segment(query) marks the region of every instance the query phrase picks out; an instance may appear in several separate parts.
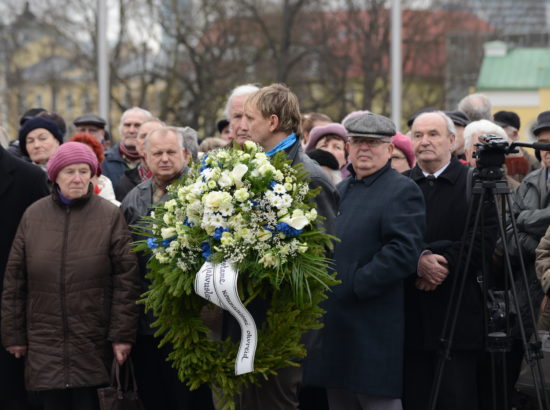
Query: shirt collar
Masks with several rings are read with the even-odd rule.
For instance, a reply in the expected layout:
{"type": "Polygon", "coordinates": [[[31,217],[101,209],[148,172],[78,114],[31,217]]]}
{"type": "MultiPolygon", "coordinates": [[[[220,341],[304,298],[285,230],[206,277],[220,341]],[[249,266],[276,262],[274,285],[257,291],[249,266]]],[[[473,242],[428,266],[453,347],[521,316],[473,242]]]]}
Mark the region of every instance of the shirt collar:
{"type": "Polygon", "coordinates": [[[447,168],[449,166],[450,162],[449,162],[442,167],[432,174],[429,173],[421,169],[422,173],[423,173],[424,177],[429,177],[427,176],[432,175],[436,178],[438,178],[447,168]]]}

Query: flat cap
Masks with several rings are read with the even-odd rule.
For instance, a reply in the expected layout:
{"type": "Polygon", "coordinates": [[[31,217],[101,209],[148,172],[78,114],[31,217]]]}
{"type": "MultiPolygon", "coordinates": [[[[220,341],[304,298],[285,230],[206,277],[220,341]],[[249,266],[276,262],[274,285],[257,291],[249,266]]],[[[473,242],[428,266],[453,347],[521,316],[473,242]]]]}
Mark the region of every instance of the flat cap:
{"type": "Polygon", "coordinates": [[[455,126],[460,126],[465,127],[471,122],[467,115],[463,112],[459,110],[454,110],[456,111],[445,111],[445,113],[452,121],[455,126]]]}
{"type": "Polygon", "coordinates": [[[97,115],[89,113],[87,113],[76,118],[73,122],[74,126],[84,125],[92,125],[96,126],[100,128],[105,128],[106,124],[106,121],[101,117],[97,115]]]}
{"type": "Polygon", "coordinates": [[[396,128],[393,122],[389,118],[369,112],[358,116],[347,119],[344,124],[348,137],[367,137],[376,138],[391,137],[396,134],[396,128]]]}

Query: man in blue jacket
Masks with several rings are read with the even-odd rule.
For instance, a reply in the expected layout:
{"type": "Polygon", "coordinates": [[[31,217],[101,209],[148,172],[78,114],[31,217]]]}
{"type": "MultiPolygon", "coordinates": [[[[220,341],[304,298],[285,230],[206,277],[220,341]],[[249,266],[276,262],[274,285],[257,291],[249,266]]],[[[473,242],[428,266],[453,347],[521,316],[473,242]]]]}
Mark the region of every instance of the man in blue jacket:
{"type": "Polygon", "coordinates": [[[348,119],[344,124],[349,138],[348,147],[352,176],[338,185],[341,201],[336,220],[336,232],[341,241],[335,247],[336,270],[342,283],[334,288],[326,303],[325,327],[321,330],[321,347],[310,353],[305,371],[306,383],[327,387],[330,410],[359,409],[401,410],[404,325],[404,309],[403,280],[414,273],[422,245],[425,222],[425,207],[421,191],[414,182],[392,169],[390,159],[394,148],[390,138],[396,133],[395,125],[387,118],[370,112],[348,119]]]}

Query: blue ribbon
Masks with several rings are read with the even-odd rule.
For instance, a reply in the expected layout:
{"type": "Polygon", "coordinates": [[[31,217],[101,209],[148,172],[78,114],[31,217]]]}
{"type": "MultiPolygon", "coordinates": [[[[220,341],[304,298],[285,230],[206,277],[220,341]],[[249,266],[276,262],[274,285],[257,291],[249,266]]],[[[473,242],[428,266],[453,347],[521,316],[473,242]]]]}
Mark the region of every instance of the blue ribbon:
{"type": "Polygon", "coordinates": [[[276,146],[265,154],[270,157],[271,157],[277,153],[278,152],[284,150],[289,147],[293,145],[296,141],[297,137],[296,133],[293,133],[283,140],[276,146]]]}

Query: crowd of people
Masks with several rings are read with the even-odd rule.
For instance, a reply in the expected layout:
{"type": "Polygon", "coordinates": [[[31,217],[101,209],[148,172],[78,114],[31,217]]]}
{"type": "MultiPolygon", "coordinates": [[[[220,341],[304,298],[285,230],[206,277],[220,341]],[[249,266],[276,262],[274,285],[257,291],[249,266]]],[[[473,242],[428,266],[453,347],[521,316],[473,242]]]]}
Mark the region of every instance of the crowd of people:
{"type": "MultiPolygon", "coordinates": [[[[18,137],[6,150],[0,146],[0,275],[1,293],[0,409],[98,410],[97,389],[108,384],[112,360],[122,365],[130,356],[134,363],[140,396],[146,409],[217,409],[216,392],[205,386],[191,392],[168,361],[171,345],[159,346],[153,325],[155,318],[136,302],[148,288],[146,255],[132,253],[132,242],[144,238],[138,227],[154,206],[169,199],[168,186],[188,172],[189,165],[210,149],[236,149],[248,139],[259,144],[269,157],[282,150],[293,165],[302,164],[309,176],[311,188],[321,187],[315,202],[325,231],[338,238],[331,256],[339,282],[327,295],[323,328],[305,340],[308,353],[304,360],[244,389],[236,399],[238,409],[425,410],[433,399],[437,410],[487,409],[493,406],[491,359],[485,349],[487,330],[484,290],[505,291],[503,267],[509,255],[517,284],[520,311],[510,327],[511,347],[497,365],[508,369],[506,383],[498,391],[498,401],[506,394],[514,404],[514,388],[524,354],[523,336],[530,338],[536,329],[550,330],[550,303],[546,303],[550,280],[550,151],[508,153],[503,164],[503,179],[508,187],[520,241],[514,241],[512,218],[508,217],[505,235],[498,235],[499,203],[471,195],[480,137],[491,134],[509,143],[519,139],[520,118],[510,110],[493,113],[489,99],[479,93],[466,96],[454,111],[423,108],[407,121],[408,129],[400,132],[389,118],[365,110],[350,112],[340,123],[319,112],[301,114],[298,99],[285,85],[273,84],[262,88],[249,84],[236,87],[229,95],[222,120],[217,123],[218,136],[199,141],[195,129],[167,124],[142,107],[133,107],[123,112],[118,129],[119,142],[114,144],[105,119],[89,112],[73,120],[75,132],[68,137],[64,118],[43,109],[31,109],[22,115],[18,137]],[[439,376],[442,333],[456,282],[464,282],[449,357],[439,376]],[[475,230],[467,209],[481,209],[484,226],[482,235],[475,230]],[[527,283],[519,276],[521,260],[526,264],[527,283]],[[538,323],[532,323],[530,309],[539,314],[538,323]],[[492,260],[490,273],[485,271],[487,254],[492,260]],[[468,260],[463,248],[472,245],[468,260]],[[518,330],[521,317],[526,335],[518,330]]],[[[239,327],[229,317],[209,318],[214,337],[232,337],[239,327]]],[[[550,143],[550,111],[541,112],[532,131],[539,142],[550,143]]],[[[260,324],[267,300],[247,306],[260,324]]]]}

